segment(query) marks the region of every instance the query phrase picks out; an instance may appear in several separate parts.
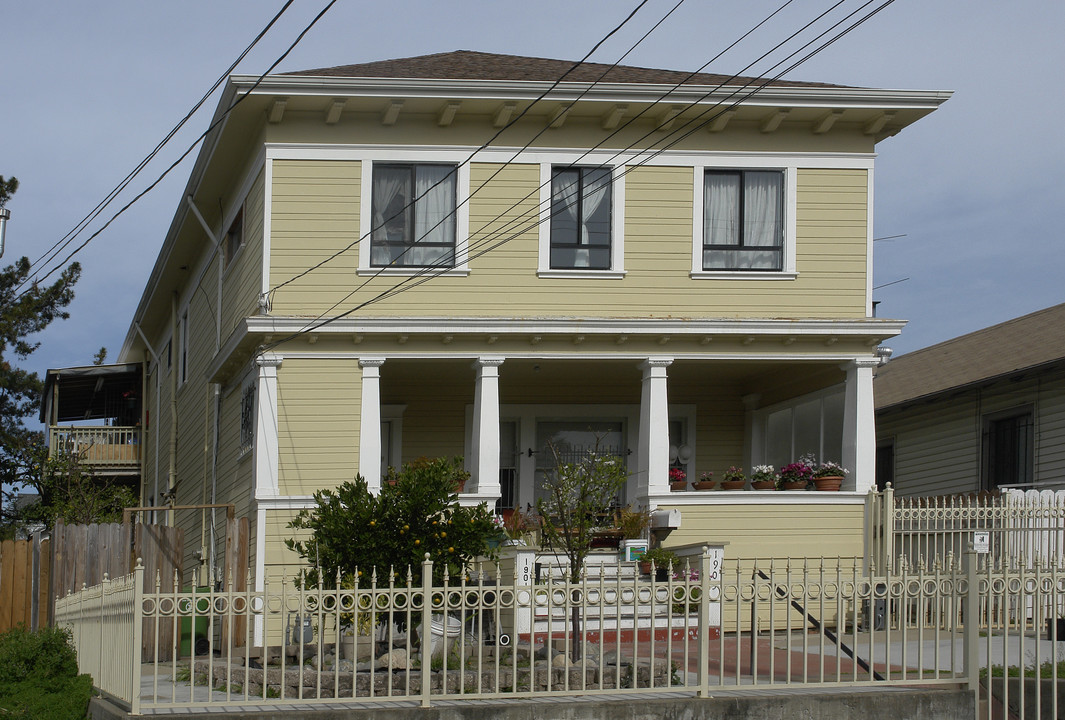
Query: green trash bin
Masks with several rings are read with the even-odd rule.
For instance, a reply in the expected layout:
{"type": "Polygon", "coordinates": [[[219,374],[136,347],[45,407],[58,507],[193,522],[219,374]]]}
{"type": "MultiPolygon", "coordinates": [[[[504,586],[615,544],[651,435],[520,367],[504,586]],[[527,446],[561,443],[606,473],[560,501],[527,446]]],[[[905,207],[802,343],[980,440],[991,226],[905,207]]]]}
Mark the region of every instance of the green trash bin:
{"type": "MultiPolygon", "coordinates": [[[[182,598],[179,602],[180,623],[179,652],[180,656],[189,657],[194,650],[196,655],[204,655],[210,651],[209,632],[209,620],[210,600],[207,595],[211,589],[206,586],[196,588],[196,603],[195,616],[191,613],[192,603],[192,598],[182,598]]],[[[192,587],[186,587],[184,593],[193,593],[192,587]]]]}

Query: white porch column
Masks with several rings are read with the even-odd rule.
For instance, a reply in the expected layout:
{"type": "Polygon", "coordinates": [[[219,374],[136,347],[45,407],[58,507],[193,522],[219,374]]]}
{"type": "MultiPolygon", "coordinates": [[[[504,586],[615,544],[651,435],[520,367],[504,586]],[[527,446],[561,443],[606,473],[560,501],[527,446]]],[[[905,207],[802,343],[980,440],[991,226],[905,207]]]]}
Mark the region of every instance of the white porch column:
{"type": "Polygon", "coordinates": [[[256,405],[254,450],[255,454],[255,497],[271,497],[279,495],[278,408],[277,370],[282,361],[279,356],[265,355],[257,358],[255,362],[258,369],[257,401],[256,405]]]}
{"type": "Polygon", "coordinates": [[[482,496],[500,497],[499,473],[500,469],[500,449],[499,424],[500,420],[498,383],[500,366],[505,360],[500,357],[480,357],[473,363],[477,373],[476,380],[472,437],[472,457],[468,465],[472,471],[472,492],[482,496]]]}
{"type": "Polygon", "coordinates": [[[362,373],[359,460],[358,471],[366,481],[370,492],[376,494],[381,490],[381,454],[382,450],[381,425],[380,368],[386,359],[365,357],[358,360],[362,373]]]}
{"type": "Polygon", "coordinates": [[[667,387],[667,369],[673,358],[650,358],[640,365],[643,372],[640,413],[637,478],[637,496],[645,498],[649,495],[669,493],[669,423],[667,387]]]}
{"type": "Polygon", "coordinates": [[[874,406],[873,401],[873,373],[878,364],[877,358],[860,358],[841,366],[846,373],[842,457],[840,461],[843,466],[851,471],[851,475],[842,488],[866,493],[875,483],[875,454],[876,450],[874,406]]]}

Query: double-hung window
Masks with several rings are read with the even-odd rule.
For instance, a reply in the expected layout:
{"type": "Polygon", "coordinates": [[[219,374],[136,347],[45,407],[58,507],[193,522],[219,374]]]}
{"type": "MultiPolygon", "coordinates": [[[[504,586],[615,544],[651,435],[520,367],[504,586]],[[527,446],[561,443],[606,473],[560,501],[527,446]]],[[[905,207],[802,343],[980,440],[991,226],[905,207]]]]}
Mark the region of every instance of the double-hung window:
{"type": "Polygon", "coordinates": [[[784,172],[769,170],[706,170],[704,180],[702,271],[781,271],[784,267],[784,172]]]}
{"type": "Polygon", "coordinates": [[[612,172],[610,167],[569,167],[553,169],[551,178],[550,239],[550,269],[564,269],[611,270],[612,253],[612,172]]]}
{"type": "Polygon", "coordinates": [[[393,164],[375,163],[373,167],[372,190],[372,226],[370,248],[370,266],[375,267],[454,267],[456,262],[456,167],[452,165],[420,164],[393,164]]]}

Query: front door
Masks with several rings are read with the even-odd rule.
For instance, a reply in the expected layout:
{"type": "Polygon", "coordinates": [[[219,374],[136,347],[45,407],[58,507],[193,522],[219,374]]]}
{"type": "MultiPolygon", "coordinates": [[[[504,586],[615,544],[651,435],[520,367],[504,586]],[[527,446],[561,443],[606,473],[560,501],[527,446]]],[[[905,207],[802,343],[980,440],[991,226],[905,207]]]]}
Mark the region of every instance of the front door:
{"type": "MultiPolygon", "coordinates": [[[[625,440],[624,422],[612,420],[558,420],[558,421],[537,421],[536,473],[534,497],[538,499],[545,496],[543,483],[547,473],[555,468],[556,463],[578,463],[592,453],[615,456],[626,464],[628,452],[625,440]]],[[[622,504],[625,500],[623,490],[618,500],[622,504]]]]}

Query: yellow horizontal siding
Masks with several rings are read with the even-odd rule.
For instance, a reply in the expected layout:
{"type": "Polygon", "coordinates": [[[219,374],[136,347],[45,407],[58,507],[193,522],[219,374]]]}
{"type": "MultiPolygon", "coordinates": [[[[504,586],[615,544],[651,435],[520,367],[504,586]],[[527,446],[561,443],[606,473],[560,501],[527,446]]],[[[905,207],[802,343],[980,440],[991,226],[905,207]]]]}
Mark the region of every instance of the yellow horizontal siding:
{"type": "Polygon", "coordinates": [[[278,444],[279,490],[282,495],[306,495],[323,488],[331,488],[354,478],[358,467],[359,427],[361,408],[361,371],[356,360],[324,360],[291,358],[284,361],[278,371],[278,444]]]}
{"type": "MultiPolygon", "coordinates": [[[[728,543],[724,551],[727,558],[751,559],[756,558],[854,557],[863,556],[865,505],[826,505],[790,503],[785,493],[779,504],[685,506],[680,508],[682,515],[681,528],[672,531],[663,544],[666,548],[704,543],[728,543]]],[[[667,505],[659,509],[670,509],[667,505]]]]}
{"type": "Polygon", "coordinates": [[[272,167],[270,284],[274,287],[292,279],[290,284],[272,295],[274,314],[318,314],[348,293],[353,287],[358,260],[359,218],[361,163],[357,161],[290,161],[275,160],[272,167]],[[303,278],[293,280],[297,275],[318,263],[325,263],[303,278]]]}
{"type": "MultiPolygon", "coordinates": [[[[469,277],[436,277],[358,311],[367,317],[454,314],[472,316],[710,317],[865,317],[867,230],[866,170],[799,170],[797,178],[797,279],[777,283],[747,279],[691,280],[693,232],[693,169],[647,166],[630,169],[626,177],[624,217],[624,265],[627,275],[622,279],[550,279],[537,277],[538,241],[539,165],[474,163],[471,168],[469,277]]],[[[274,161],[271,280],[275,286],[358,239],[359,162],[274,161]]],[[[324,267],[274,293],[274,313],[312,315],[343,312],[396,286],[401,277],[356,277],[357,249],[353,247],[324,267]]]]}

